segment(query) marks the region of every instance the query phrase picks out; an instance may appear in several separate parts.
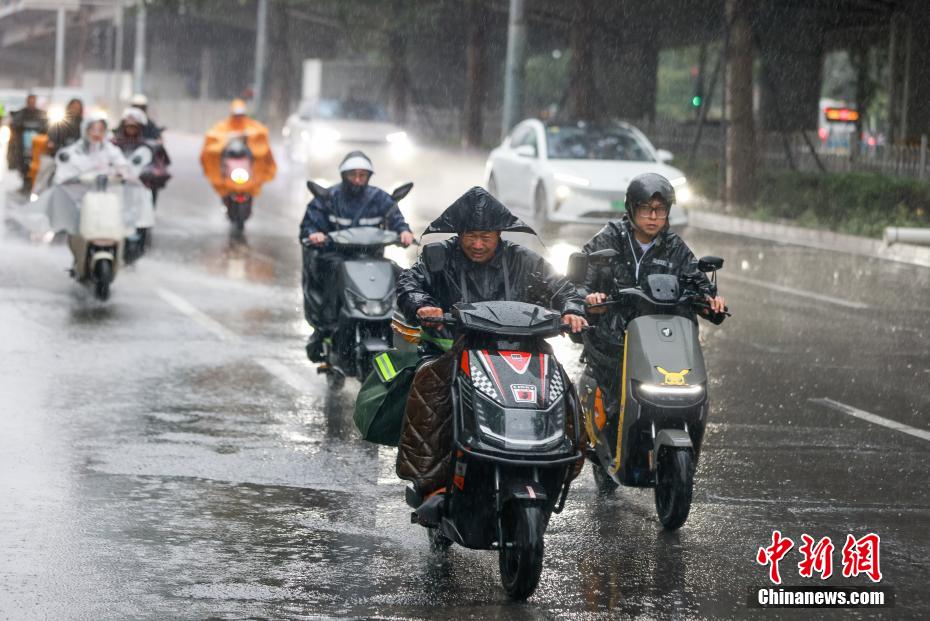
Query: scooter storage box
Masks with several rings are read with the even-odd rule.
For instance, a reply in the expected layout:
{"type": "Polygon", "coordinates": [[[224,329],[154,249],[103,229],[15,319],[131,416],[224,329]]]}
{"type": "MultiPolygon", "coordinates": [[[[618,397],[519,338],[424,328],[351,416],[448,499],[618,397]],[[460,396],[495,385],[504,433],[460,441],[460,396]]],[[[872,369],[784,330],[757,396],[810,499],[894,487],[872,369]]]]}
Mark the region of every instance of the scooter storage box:
{"type": "Polygon", "coordinates": [[[83,199],[80,212],[80,235],[86,239],[106,239],[116,241],[121,241],[125,234],[125,226],[123,220],[120,199],[116,194],[109,192],[88,192],[83,199]]]}

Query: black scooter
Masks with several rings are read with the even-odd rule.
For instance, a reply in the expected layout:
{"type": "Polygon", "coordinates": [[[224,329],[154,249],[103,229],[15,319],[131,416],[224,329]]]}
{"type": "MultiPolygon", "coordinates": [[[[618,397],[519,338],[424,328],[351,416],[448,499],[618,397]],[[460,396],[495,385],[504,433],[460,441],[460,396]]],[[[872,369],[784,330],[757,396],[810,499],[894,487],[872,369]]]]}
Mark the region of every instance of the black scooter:
{"type": "MultiPolygon", "coordinates": [[[[525,599],[533,593],[541,575],[544,551],[543,537],[551,514],[561,512],[568,493],[570,468],[582,456],[577,448],[579,428],[577,401],[566,374],[543,339],[559,335],[564,329],[559,313],[530,304],[515,302],[483,302],[457,305],[442,322],[464,339],[464,351],[456,361],[452,389],[454,411],[452,473],[443,502],[430,508],[438,514],[421,516],[414,510],[411,521],[427,526],[433,549],[443,549],[454,543],[473,549],[498,550],[501,579],[505,590],[512,599],[525,599]],[[566,417],[573,417],[576,438],[566,435],[566,417]]],[[[422,500],[410,484],[405,497],[409,506],[424,512],[422,500]]]]}
{"type": "MultiPolygon", "coordinates": [[[[619,485],[655,488],[655,506],[660,521],[667,530],[674,530],[683,525],[689,515],[695,472],[709,412],[706,370],[698,336],[697,315],[719,325],[729,314],[713,312],[697,289],[697,283],[671,275],[655,274],[648,277],[644,287],[622,288],[614,299],[587,308],[621,305],[634,309],[633,318],[626,323],[620,394],[614,396],[620,411],[605,411],[605,401],[590,365],[586,365],[577,383],[587,430],[593,449],[588,455],[599,492],[609,493],[619,485]]],[[[609,262],[618,254],[608,248],[588,255],[576,254],[571,257],[569,278],[576,283],[582,283],[588,262],[609,262]]],[[[716,295],[716,270],[722,268],[723,259],[709,256],[699,260],[699,270],[712,273],[713,295],[716,295]]]]}

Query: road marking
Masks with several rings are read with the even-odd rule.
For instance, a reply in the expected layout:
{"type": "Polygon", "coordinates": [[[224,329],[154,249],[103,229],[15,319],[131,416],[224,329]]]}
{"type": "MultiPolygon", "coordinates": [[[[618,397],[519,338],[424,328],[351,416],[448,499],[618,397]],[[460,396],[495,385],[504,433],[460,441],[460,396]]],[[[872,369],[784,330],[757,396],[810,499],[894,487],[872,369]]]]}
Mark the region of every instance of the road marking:
{"type": "Polygon", "coordinates": [[[902,432],[930,442],[930,431],[922,430],[867,412],[828,398],[810,399],[811,402],[849,415],[890,429],[902,432]]]}
{"type": "Polygon", "coordinates": [[[155,291],[162,299],[178,310],[192,319],[221,340],[226,341],[234,341],[241,340],[239,336],[231,331],[221,324],[195,307],[182,297],[170,291],[160,287],[156,287],[155,291]]]}
{"type": "MultiPolygon", "coordinates": [[[[241,342],[243,338],[195,307],[181,296],[161,287],[155,287],[155,293],[176,309],[193,320],[222,341],[231,342],[241,342]]],[[[258,358],[252,360],[266,370],[269,374],[298,392],[304,394],[312,391],[314,387],[308,379],[273,358],[258,358]]]]}
{"type": "Polygon", "coordinates": [[[721,274],[721,277],[743,283],[768,289],[774,291],[811,299],[857,310],[868,309],[869,305],[859,302],[857,302],[796,288],[765,282],[742,276],[726,273],[728,274],[721,274]]]}

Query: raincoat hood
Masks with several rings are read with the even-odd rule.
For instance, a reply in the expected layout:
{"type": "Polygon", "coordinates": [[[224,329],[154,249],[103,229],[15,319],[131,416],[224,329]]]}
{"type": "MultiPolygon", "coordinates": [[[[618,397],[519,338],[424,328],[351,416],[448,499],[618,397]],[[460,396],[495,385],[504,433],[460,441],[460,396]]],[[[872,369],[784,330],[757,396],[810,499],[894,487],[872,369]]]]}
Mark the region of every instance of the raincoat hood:
{"type": "Polygon", "coordinates": [[[99,112],[93,112],[83,117],[81,124],[81,137],[86,139],[88,129],[94,122],[103,122],[106,128],[109,129],[109,124],[107,115],[99,112]]]}
{"type": "Polygon", "coordinates": [[[425,229],[424,234],[445,233],[461,234],[467,231],[500,231],[529,233],[535,235],[535,231],[514,215],[501,203],[483,188],[474,186],[454,202],[436,219],[425,229]]]}

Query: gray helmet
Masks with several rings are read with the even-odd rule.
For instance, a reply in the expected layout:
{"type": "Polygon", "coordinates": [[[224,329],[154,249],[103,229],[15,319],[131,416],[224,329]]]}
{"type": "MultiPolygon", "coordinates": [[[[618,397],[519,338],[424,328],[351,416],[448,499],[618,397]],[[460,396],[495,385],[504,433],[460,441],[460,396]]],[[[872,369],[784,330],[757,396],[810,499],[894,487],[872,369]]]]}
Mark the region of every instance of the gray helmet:
{"type": "Polygon", "coordinates": [[[638,205],[658,196],[670,209],[676,200],[674,188],[664,176],[654,173],[646,173],[637,176],[631,181],[627,189],[625,203],[626,212],[631,224],[635,222],[633,210],[638,205]]]}

